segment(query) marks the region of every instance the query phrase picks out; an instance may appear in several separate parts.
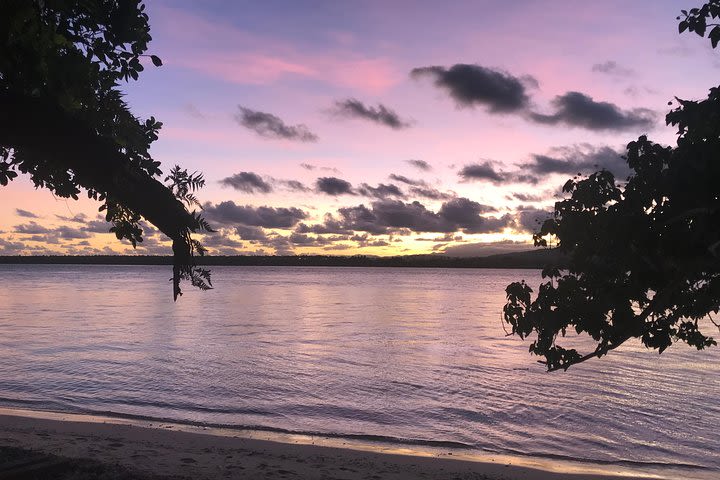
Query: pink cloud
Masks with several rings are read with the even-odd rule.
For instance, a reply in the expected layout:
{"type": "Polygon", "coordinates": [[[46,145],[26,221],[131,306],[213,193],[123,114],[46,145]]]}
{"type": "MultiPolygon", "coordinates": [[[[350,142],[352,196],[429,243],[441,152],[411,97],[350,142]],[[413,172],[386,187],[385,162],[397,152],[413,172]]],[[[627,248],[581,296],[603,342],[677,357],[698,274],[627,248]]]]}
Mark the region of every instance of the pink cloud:
{"type": "Polygon", "coordinates": [[[321,51],[298,51],[297,47],[281,40],[250,34],[227,24],[213,22],[174,8],[158,7],[158,21],[153,27],[156,37],[165,45],[172,46],[161,54],[166,65],[185,68],[232,83],[245,84],[270,84],[295,76],[309,78],[335,86],[356,90],[365,93],[378,94],[401,82],[405,77],[388,58],[370,57],[345,49],[329,49],[321,51]]]}
{"type": "Polygon", "coordinates": [[[389,60],[383,59],[359,59],[352,61],[335,63],[328,65],[331,78],[337,85],[347,87],[374,94],[378,94],[391,88],[403,80],[404,76],[398,72],[389,60]]]}
{"type": "Polygon", "coordinates": [[[233,83],[248,84],[265,84],[274,82],[287,75],[316,76],[317,72],[308,66],[288,61],[283,59],[270,56],[254,54],[227,54],[205,55],[201,54],[184,56],[173,59],[167,63],[195,70],[233,83]]]}

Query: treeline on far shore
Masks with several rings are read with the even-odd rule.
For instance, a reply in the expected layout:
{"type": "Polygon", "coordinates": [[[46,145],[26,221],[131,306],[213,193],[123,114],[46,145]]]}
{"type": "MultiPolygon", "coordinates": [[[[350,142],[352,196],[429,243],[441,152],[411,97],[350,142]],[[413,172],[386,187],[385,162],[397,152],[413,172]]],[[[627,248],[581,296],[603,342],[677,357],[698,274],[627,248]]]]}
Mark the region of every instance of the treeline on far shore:
{"type": "MultiPolygon", "coordinates": [[[[383,257],[358,255],[352,256],[312,255],[282,256],[208,256],[196,258],[198,265],[209,266],[316,266],[339,267],[407,267],[430,268],[523,268],[540,269],[549,264],[564,265],[564,258],[555,249],[538,249],[529,251],[500,254],[483,257],[460,258],[441,255],[414,255],[383,257]]],[[[95,256],[0,256],[0,264],[39,264],[124,265],[172,265],[172,256],[120,255],[99,255],[95,256]]]]}

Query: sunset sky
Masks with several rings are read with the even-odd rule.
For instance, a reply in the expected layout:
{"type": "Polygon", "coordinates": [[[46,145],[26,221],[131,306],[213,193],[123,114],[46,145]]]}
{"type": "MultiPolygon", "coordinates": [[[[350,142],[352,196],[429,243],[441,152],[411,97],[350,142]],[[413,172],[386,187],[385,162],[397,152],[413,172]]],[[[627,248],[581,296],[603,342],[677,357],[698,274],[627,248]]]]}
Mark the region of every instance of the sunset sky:
{"type": "MultiPolygon", "coordinates": [[[[139,81],[123,86],[133,112],[140,117],[156,116],[165,125],[151,151],[166,172],[175,164],[204,174],[208,184],[199,194],[208,221],[220,231],[203,239],[213,254],[358,254],[383,255],[429,253],[484,255],[529,248],[530,233],[551,207],[562,184],[576,173],[606,167],[623,179],[628,174],[621,156],[625,144],[643,134],[660,143],[674,145],[674,131],[663,123],[673,97],[701,98],[717,83],[720,59],[705,39],[677,32],[677,14],[697,4],[667,0],[583,2],[573,1],[306,1],[152,1],[147,4],[153,39],[149,50],[165,62],[159,69],[148,63],[139,81]]],[[[84,254],[133,252],[132,247],[113,238],[93,201],[57,199],[22,176],[0,190],[0,254],[84,254]]],[[[170,254],[163,236],[152,230],[136,254],[170,254]]]]}

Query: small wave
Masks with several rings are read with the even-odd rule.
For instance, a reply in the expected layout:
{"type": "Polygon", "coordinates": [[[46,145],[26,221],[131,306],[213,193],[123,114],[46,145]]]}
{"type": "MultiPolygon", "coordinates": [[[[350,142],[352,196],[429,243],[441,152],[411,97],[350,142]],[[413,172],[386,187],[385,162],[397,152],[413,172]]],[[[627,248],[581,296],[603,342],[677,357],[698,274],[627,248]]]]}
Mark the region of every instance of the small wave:
{"type": "MultiPolygon", "coordinates": [[[[626,460],[628,459],[607,460],[541,452],[530,452],[507,448],[490,448],[458,441],[406,438],[388,435],[358,434],[310,430],[299,430],[263,425],[239,424],[198,421],[184,419],[118,412],[109,410],[87,409],[52,401],[24,400],[0,397],[0,403],[10,407],[25,408],[35,411],[45,411],[57,413],[68,413],[152,423],[165,423],[186,426],[236,431],[265,432],[287,435],[298,435],[308,437],[319,437],[331,439],[342,439],[393,445],[420,446],[432,448],[441,448],[461,450],[477,450],[520,457],[541,458],[579,463],[635,468],[681,469],[697,471],[711,471],[711,467],[690,463],[682,463],[626,460]]],[[[251,409],[225,409],[194,406],[197,411],[220,413],[240,413],[260,415],[278,415],[259,410],[251,409]]],[[[481,415],[481,413],[458,409],[445,409],[456,410],[456,414],[463,416],[470,414],[481,415]]],[[[138,402],[144,406],[153,406],[168,407],[160,402],[138,402]]]]}
{"type": "Polygon", "coordinates": [[[592,459],[565,455],[557,454],[534,452],[530,453],[511,449],[507,449],[506,451],[498,453],[507,453],[514,456],[539,458],[544,458],[554,460],[568,461],[586,464],[595,464],[613,466],[620,466],[624,467],[673,469],[671,468],[703,471],[701,470],[712,470],[711,468],[697,464],[685,463],[661,462],[626,460],[614,460],[592,459]]]}
{"type": "Polygon", "coordinates": [[[423,389],[426,387],[423,385],[417,384],[409,382],[395,380],[391,380],[389,383],[403,386],[407,386],[411,387],[415,389],[423,389]]]}
{"type": "Polygon", "coordinates": [[[187,420],[165,417],[157,417],[145,415],[123,413],[110,411],[90,410],[76,410],[68,413],[75,413],[94,416],[157,423],[169,423],[184,426],[243,431],[267,432],[288,435],[297,435],[309,437],[319,437],[335,439],[344,439],[396,445],[407,445],[470,450],[478,446],[461,442],[445,440],[436,440],[405,438],[392,436],[365,434],[355,434],[305,430],[297,430],[261,425],[248,425],[206,422],[187,420]]]}
{"type": "Polygon", "coordinates": [[[4,407],[25,409],[32,410],[55,411],[54,409],[61,411],[68,411],[67,406],[63,403],[55,401],[45,400],[23,399],[19,399],[4,397],[0,397],[0,406],[4,407]]]}
{"type": "MultiPolygon", "coordinates": [[[[186,403],[171,403],[155,401],[146,401],[138,399],[134,399],[128,405],[135,407],[147,407],[186,412],[196,412],[218,414],[241,415],[272,416],[283,416],[280,414],[265,410],[253,408],[233,408],[211,407],[196,404],[186,403]]],[[[122,400],[116,399],[109,400],[95,399],[94,402],[101,404],[115,404],[122,403],[122,400]]],[[[111,416],[116,416],[119,414],[108,410],[101,414],[111,416]]]]}

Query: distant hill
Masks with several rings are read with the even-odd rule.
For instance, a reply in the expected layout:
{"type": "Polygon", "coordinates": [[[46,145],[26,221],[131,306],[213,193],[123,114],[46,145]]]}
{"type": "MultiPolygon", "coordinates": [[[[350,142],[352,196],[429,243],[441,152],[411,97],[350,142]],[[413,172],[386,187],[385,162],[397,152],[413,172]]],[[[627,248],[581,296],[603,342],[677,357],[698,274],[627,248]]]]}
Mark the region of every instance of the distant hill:
{"type": "MultiPolygon", "coordinates": [[[[316,266],[339,267],[401,267],[434,268],[517,268],[540,269],[549,264],[555,263],[564,264],[564,258],[554,249],[536,249],[527,251],[500,254],[483,257],[460,258],[441,255],[415,255],[384,257],[358,255],[354,256],[305,255],[291,256],[215,256],[197,257],[198,265],[215,266],[316,266]]],[[[161,256],[126,255],[125,256],[100,255],[96,256],[0,256],[0,264],[89,264],[112,265],[172,265],[172,257],[161,256]]]]}

